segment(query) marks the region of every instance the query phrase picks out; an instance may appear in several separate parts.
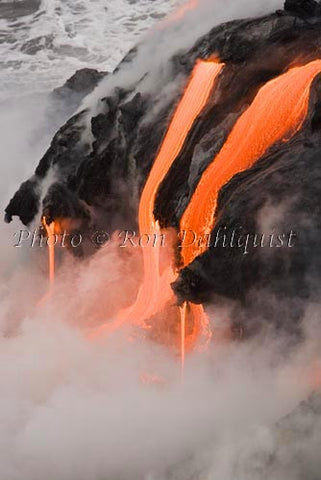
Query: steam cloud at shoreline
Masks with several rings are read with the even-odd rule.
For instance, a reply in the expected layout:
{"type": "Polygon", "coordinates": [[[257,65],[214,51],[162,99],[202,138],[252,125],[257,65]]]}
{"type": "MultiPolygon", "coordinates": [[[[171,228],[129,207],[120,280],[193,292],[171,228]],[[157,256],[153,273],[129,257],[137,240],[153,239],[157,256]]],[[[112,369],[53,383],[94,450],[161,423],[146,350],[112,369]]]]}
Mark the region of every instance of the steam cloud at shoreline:
{"type": "MultiPolygon", "coordinates": [[[[321,467],[318,450],[321,440],[321,406],[298,408],[301,402],[309,399],[317,380],[313,369],[320,350],[319,320],[320,306],[309,298],[306,303],[302,339],[284,335],[278,336],[268,324],[260,335],[244,343],[224,340],[235,304],[209,308],[214,335],[209,351],[195,353],[187,358],[185,378],[182,384],[177,353],[153,343],[134,330],[124,329],[91,342],[86,336],[92,327],[113,319],[117,312],[134,300],[142,273],[140,250],[130,249],[126,254],[112,246],[83,261],[62,255],[53,297],[39,307],[35,306],[47,290],[47,251],[13,248],[13,235],[22,228],[16,220],[12,225],[1,225],[0,271],[0,480],[236,480],[285,480],[313,480],[318,477],[321,467]]],[[[32,173],[35,163],[45,150],[57,126],[64,118],[48,119],[47,96],[39,99],[27,98],[18,102],[10,100],[0,113],[0,141],[5,153],[0,174],[0,205],[3,209],[11,193],[24,177],[32,173]]],[[[225,13],[217,22],[234,17],[260,13],[277,8],[282,2],[245,2],[224,2],[225,13]]],[[[91,98],[86,99],[92,106],[101,93],[102,83],[91,98]]],[[[286,322],[286,304],[275,304],[286,322]]],[[[185,40],[178,31],[173,47],[177,48],[185,40]]],[[[205,17],[200,29],[206,29],[212,20],[205,17]]]]}

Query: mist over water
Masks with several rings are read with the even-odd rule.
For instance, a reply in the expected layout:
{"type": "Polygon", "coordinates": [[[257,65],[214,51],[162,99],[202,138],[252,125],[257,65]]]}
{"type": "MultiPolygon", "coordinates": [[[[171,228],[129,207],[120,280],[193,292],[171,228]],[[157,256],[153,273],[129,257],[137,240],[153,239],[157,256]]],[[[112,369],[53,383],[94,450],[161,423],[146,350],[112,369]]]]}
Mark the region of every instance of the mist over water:
{"type": "MultiPolygon", "coordinates": [[[[115,248],[102,249],[94,257],[82,262],[65,255],[57,276],[54,296],[40,307],[36,305],[47,290],[47,255],[45,251],[14,248],[14,234],[22,226],[16,221],[9,225],[0,224],[0,386],[0,480],[236,480],[301,480],[302,463],[294,461],[309,450],[309,480],[316,479],[321,467],[316,445],[320,445],[320,413],[307,416],[300,413],[280,434],[275,425],[279,420],[293,411],[312,391],[309,369],[319,350],[318,322],[319,305],[308,305],[305,319],[306,341],[293,350],[287,337],[277,338],[271,333],[247,343],[233,344],[217,341],[229,320],[231,309],[209,311],[214,333],[213,343],[208,352],[193,354],[187,358],[185,380],[182,384],[178,355],[145,339],[140,333],[124,329],[108,337],[89,342],[86,336],[91,326],[107,322],[136,295],[136,277],[142,274],[139,253],[133,251],[125,257],[115,248]],[[304,435],[291,434],[294,428],[303,425],[304,435]]],[[[67,111],[55,107],[48,95],[51,88],[58,86],[77,68],[89,66],[104,70],[112,69],[126,51],[153,23],[171,10],[177,2],[164,0],[131,2],[126,0],[89,1],[29,1],[0,3],[0,28],[4,39],[0,46],[3,62],[0,77],[0,143],[2,150],[0,169],[0,206],[2,211],[18,185],[32,173],[58,126],[66,120],[67,111]],[[11,13],[18,2],[20,15],[15,17],[11,13]]],[[[249,14],[253,14],[252,4],[248,2],[249,14]]]]}

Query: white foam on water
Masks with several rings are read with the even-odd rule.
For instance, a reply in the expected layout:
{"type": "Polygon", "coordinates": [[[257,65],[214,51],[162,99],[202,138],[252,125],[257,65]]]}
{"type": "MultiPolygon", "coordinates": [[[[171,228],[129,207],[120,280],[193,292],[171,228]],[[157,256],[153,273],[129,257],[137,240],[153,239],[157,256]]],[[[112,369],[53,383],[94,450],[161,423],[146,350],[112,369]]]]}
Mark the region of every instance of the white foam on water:
{"type": "Polygon", "coordinates": [[[181,4],[183,0],[80,0],[42,0],[39,9],[36,13],[15,19],[0,19],[0,71],[0,99],[18,93],[26,93],[38,91],[46,91],[59,85],[79,68],[90,67],[106,71],[113,70],[126,52],[135,45],[141,36],[157,22],[181,4]]]}

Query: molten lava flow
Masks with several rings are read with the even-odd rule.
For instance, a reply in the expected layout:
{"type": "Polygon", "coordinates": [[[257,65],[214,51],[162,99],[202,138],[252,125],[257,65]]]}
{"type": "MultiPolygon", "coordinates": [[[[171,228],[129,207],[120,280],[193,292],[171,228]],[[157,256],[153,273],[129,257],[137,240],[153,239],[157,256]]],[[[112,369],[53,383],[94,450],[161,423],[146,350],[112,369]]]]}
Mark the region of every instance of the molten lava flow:
{"type": "Polygon", "coordinates": [[[51,239],[54,238],[55,232],[55,223],[53,222],[49,225],[47,224],[46,219],[47,218],[43,217],[42,222],[46,230],[47,236],[48,238],[47,243],[48,247],[49,267],[49,280],[51,287],[52,287],[54,283],[55,271],[55,250],[54,241],[52,244],[51,239]]]}
{"type": "MultiPolygon", "coordinates": [[[[159,187],[182,148],[188,134],[195,120],[205,106],[212,90],[215,79],[224,65],[214,62],[201,61],[197,63],[186,91],[175,113],[158,155],[154,163],[141,197],[139,211],[139,227],[141,234],[159,232],[159,226],[155,221],[153,213],[156,195],[159,187]]],[[[157,312],[159,303],[165,305],[169,297],[160,302],[162,291],[160,287],[161,278],[159,270],[159,251],[154,248],[146,248],[144,252],[144,282],[135,305],[135,312],[138,318],[145,319],[157,312]]]]}
{"type": "MultiPolygon", "coordinates": [[[[162,145],[153,165],[142,194],[139,209],[139,225],[140,235],[160,233],[160,228],[153,215],[156,195],[159,187],[182,148],[189,132],[194,122],[205,106],[215,82],[224,65],[213,61],[198,61],[194,69],[185,92],[175,112],[162,145]]],[[[160,258],[160,248],[158,244],[156,247],[150,246],[143,249],[144,273],[144,279],[134,305],[121,313],[113,324],[105,325],[99,329],[113,330],[125,322],[138,323],[144,326],[144,321],[162,310],[173,295],[169,284],[176,279],[176,274],[171,265],[161,275],[159,262],[160,258]]]]}
{"type": "MultiPolygon", "coordinates": [[[[291,138],[301,127],[308,113],[310,86],[315,77],[321,70],[321,60],[316,60],[304,66],[293,68],[284,74],[270,81],[260,89],[252,104],[238,120],[219,154],[204,172],[192,198],[180,222],[182,231],[193,231],[200,237],[211,233],[214,225],[214,218],[219,190],[236,174],[251,167],[274,143],[291,138]]],[[[206,249],[206,245],[200,245],[196,242],[191,246],[182,248],[182,257],[184,266],[189,264],[206,249]]]]}
{"type": "Polygon", "coordinates": [[[185,352],[186,332],[186,310],[187,306],[186,301],[181,308],[180,306],[181,329],[181,367],[182,381],[184,376],[185,360],[185,352]]]}
{"type": "Polygon", "coordinates": [[[49,289],[45,295],[38,301],[37,306],[38,308],[44,305],[51,297],[53,291],[55,276],[55,221],[48,225],[45,217],[42,218],[42,223],[46,231],[47,235],[48,256],[49,262],[48,261],[49,267],[49,289]],[[54,239],[53,243],[51,239],[54,239]]]}

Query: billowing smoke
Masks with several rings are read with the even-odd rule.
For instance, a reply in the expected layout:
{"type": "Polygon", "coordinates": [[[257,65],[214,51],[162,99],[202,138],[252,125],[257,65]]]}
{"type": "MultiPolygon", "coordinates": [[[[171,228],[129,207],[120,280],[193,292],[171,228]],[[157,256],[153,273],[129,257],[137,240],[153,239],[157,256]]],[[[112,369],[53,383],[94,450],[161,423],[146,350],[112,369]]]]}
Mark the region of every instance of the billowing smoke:
{"type": "MultiPolygon", "coordinates": [[[[142,275],[139,252],[133,249],[125,252],[109,244],[88,260],[80,261],[57,248],[60,265],[57,275],[54,295],[39,306],[39,301],[47,291],[47,250],[39,247],[14,248],[14,233],[22,227],[17,223],[1,227],[0,344],[0,480],[119,480],[255,480],[318,479],[321,463],[317,448],[320,443],[320,403],[317,396],[304,405],[318,384],[319,324],[319,305],[307,301],[301,338],[293,340],[284,334],[278,337],[272,329],[246,342],[230,343],[226,337],[235,305],[209,309],[214,335],[209,351],[191,354],[187,359],[183,383],[177,353],[149,341],[145,334],[134,330],[122,329],[109,336],[88,340],[88,333],[91,327],[113,319],[117,312],[135,298],[138,277],[142,275]]],[[[5,153],[0,174],[0,201],[3,208],[15,186],[32,173],[35,160],[41,157],[57,125],[66,119],[48,117],[47,98],[40,98],[8,103],[0,111],[0,142],[5,153]]],[[[147,69],[146,58],[162,63],[162,54],[170,55],[180,48],[187,47],[211,26],[236,17],[263,13],[280,6],[281,2],[217,2],[217,10],[211,10],[210,0],[189,15],[197,26],[194,31],[176,26],[167,44],[172,46],[170,52],[161,42],[156,53],[145,55],[144,48],[151,49],[155,42],[141,48],[135,80],[147,69]]],[[[128,70],[121,74],[127,83],[134,79],[128,70]]],[[[92,106],[95,96],[99,98],[100,85],[88,101],[92,106]]],[[[161,25],[154,38],[165,38],[161,25]]],[[[274,215],[275,222],[282,214],[281,208],[274,215]]]]}
{"type": "Polygon", "coordinates": [[[219,24],[239,18],[261,16],[282,7],[284,2],[280,0],[259,1],[237,0],[197,0],[194,8],[187,10],[181,18],[166,21],[153,29],[145,38],[143,42],[138,46],[135,58],[135,66],[131,63],[123,65],[117,75],[111,80],[103,81],[92,94],[86,98],[83,107],[93,107],[105,95],[111,92],[113,88],[121,86],[126,88],[144,78],[144,90],[158,92],[168,75],[166,68],[169,58],[181,50],[186,51],[203,35],[219,24]]]}

